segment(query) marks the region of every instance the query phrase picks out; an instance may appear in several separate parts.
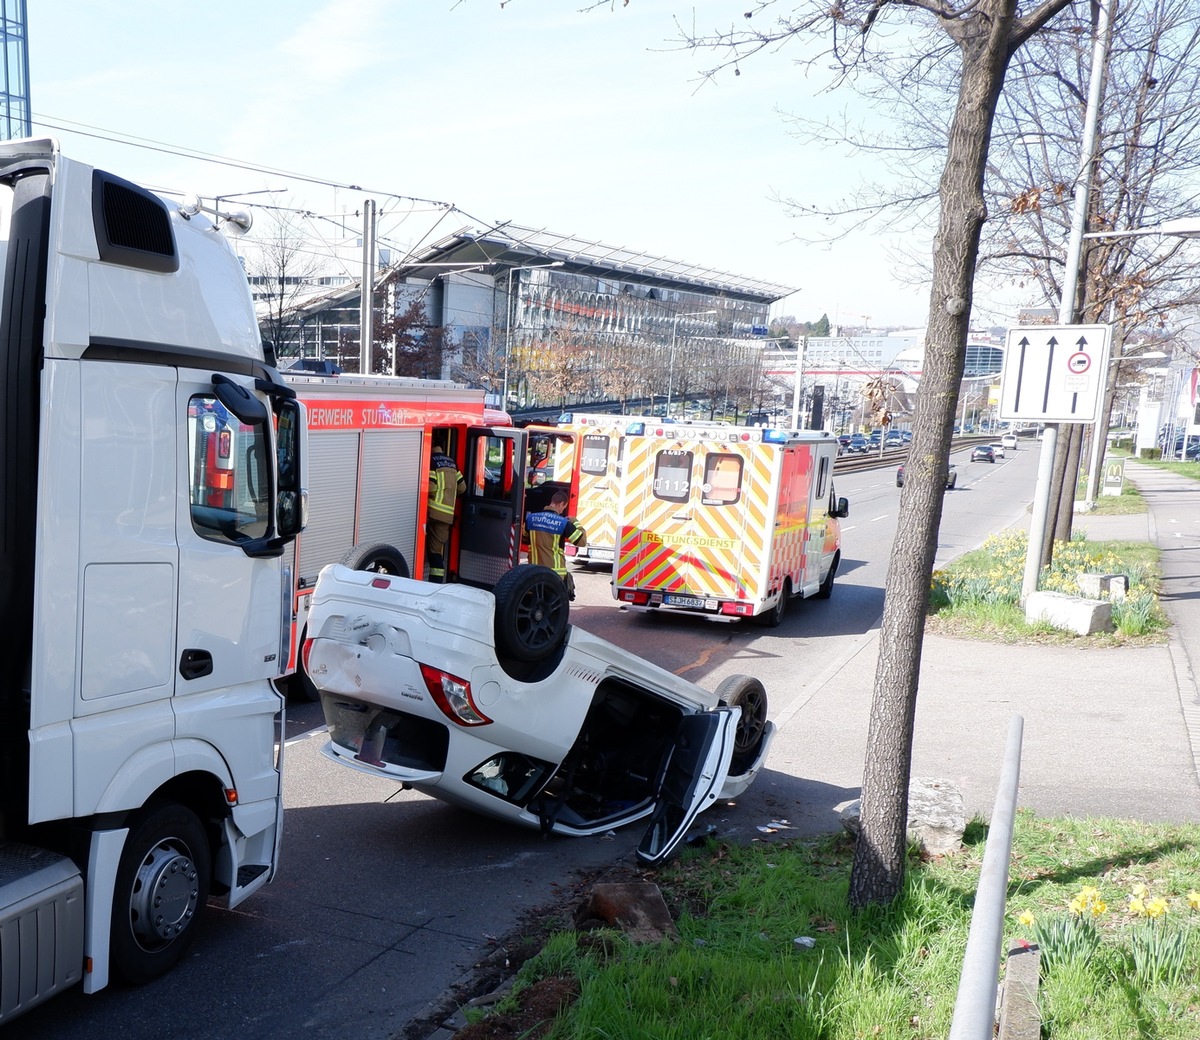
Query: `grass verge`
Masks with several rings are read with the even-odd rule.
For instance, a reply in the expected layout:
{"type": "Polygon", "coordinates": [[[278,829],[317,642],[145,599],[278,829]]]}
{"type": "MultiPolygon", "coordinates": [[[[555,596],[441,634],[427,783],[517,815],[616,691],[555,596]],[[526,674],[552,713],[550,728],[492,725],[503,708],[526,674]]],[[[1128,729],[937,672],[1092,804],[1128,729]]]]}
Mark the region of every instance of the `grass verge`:
{"type": "Polygon", "coordinates": [[[1081,573],[1126,574],[1130,580],[1126,600],[1112,603],[1115,632],[1081,636],[1040,624],[1027,623],[1020,603],[1027,543],[1025,532],[1007,532],[989,537],[979,549],[967,553],[932,575],[929,630],[947,635],[1013,643],[1028,642],[1074,644],[1090,646],[1162,643],[1169,623],[1157,600],[1161,584],[1158,549],[1146,542],[1089,541],[1082,537],[1055,544],[1052,567],[1040,578],[1039,589],[1080,595],[1076,576],[1081,573]]]}
{"type": "MultiPolygon", "coordinates": [[[[617,934],[558,933],[522,970],[510,1001],[515,1006],[535,982],[549,978],[577,980],[580,998],[559,1014],[544,1036],[674,1040],[774,1040],[778,1038],[921,1040],[948,1035],[987,829],[977,820],[969,826],[961,852],[927,862],[911,861],[903,892],[894,905],[853,914],[846,903],[853,844],[845,835],[736,847],[714,844],[687,853],[655,877],[679,926],[680,941],[637,947],[617,934]]],[[[1153,1037],[1157,1040],[1193,1040],[1200,1031],[1200,825],[1169,826],[1125,821],[1042,819],[1023,811],[1017,814],[1004,936],[1007,942],[1041,942],[1043,1036],[1064,1040],[1101,1037],[1153,1037]]]]}

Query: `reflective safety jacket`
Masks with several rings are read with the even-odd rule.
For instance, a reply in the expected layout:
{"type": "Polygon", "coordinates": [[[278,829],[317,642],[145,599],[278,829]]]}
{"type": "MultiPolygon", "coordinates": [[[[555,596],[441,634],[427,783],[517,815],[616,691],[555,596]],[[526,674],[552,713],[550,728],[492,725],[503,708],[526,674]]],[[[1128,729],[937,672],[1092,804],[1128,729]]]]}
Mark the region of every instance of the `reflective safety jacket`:
{"type": "Polygon", "coordinates": [[[567,574],[563,543],[568,542],[581,547],[587,545],[585,529],[571,518],[548,509],[528,514],[525,522],[529,540],[529,563],[551,567],[560,577],[567,574]]]}
{"type": "Polygon", "coordinates": [[[453,523],[456,498],[466,490],[465,480],[452,458],[442,453],[434,453],[431,458],[431,468],[429,476],[429,489],[428,512],[429,518],[449,523],[453,523]]]}

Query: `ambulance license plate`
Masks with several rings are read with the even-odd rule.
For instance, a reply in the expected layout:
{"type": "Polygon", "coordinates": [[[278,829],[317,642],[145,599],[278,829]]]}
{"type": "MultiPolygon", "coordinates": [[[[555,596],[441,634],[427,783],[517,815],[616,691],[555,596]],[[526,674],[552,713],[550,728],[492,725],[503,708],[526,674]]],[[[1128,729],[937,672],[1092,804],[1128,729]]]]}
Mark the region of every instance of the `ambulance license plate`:
{"type": "Polygon", "coordinates": [[[706,600],[699,597],[676,594],[669,594],[664,597],[664,601],[666,605],[692,608],[697,609],[705,609],[707,605],[706,600]]]}
{"type": "Polygon", "coordinates": [[[592,560],[603,561],[612,561],[614,557],[614,550],[607,548],[590,548],[588,551],[588,558],[592,560]]]}

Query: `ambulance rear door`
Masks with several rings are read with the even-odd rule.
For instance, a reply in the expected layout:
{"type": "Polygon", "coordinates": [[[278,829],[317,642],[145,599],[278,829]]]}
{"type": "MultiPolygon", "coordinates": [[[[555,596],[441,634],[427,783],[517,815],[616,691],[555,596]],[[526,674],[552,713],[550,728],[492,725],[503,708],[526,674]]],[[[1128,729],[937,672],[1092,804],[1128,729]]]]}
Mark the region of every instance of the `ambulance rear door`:
{"type": "Polygon", "coordinates": [[[617,585],[663,594],[663,605],[691,609],[717,610],[718,601],[743,598],[742,560],[747,520],[744,484],[749,463],[746,444],[694,438],[641,438],[632,436],[626,442],[626,494],[617,585]]]}

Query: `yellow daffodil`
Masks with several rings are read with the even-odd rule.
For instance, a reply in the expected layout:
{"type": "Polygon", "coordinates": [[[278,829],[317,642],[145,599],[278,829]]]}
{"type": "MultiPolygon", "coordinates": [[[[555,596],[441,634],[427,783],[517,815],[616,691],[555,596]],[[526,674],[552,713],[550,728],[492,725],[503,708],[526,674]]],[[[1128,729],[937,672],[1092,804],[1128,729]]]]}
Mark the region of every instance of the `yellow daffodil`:
{"type": "Polygon", "coordinates": [[[1021,913],[1018,918],[1018,922],[1024,927],[1031,927],[1037,922],[1034,916],[1030,911],[1026,910],[1021,913]]]}
{"type": "Polygon", "coordinates": [[[1068,904],[1068,908],[1071,913],[1080,916],[1086,907],[1085,901],[1079,896],[1074,896],[1068,904]]]}
{"type": "Polygon", "coordinates": [[[1098,888],[1089,885],[1085,885],[1081,887],[1080,896],[1087,904],[1098,898],[1100,894],[1098,888]]]}
{"type": "Polygon", "coordinates": [[[1101,899],[1096,899],[1091,904],[1091,912],[1093,916],[1098,917],[1105,913],[1108,908],[1107,903],[1101,899]]]}
{"type": "Polygon", "coordinates": [[[1148,894],[1148,887],[1143,883],[1138,882],[1131,886],[1131,892],[1133,896],[1140,899],[1144,899],[1148,894]]]}
{"type": "Polygon", "coordinates": [[[1200,891],[1192,890],[1187,893],[1187,900],[1189,908],[1194,909],[1200,909],[1200,891]]]}
{"type": "Polygon", "coordinates": [[[1148,917],[1156,918],[1166,913],[1168,909],[1168,901],[1160,896],[1151,900],[1146,906],[1146,912],[1148,917]]]}
{"type": "Polygon", "coordinates": [[[1146,906],[1143,899],[1137,896],[1131,896],[1129,900],[1129,912],[1134,915],[1139,916],[1145,916],[1146,912],[1146,906]]]}

